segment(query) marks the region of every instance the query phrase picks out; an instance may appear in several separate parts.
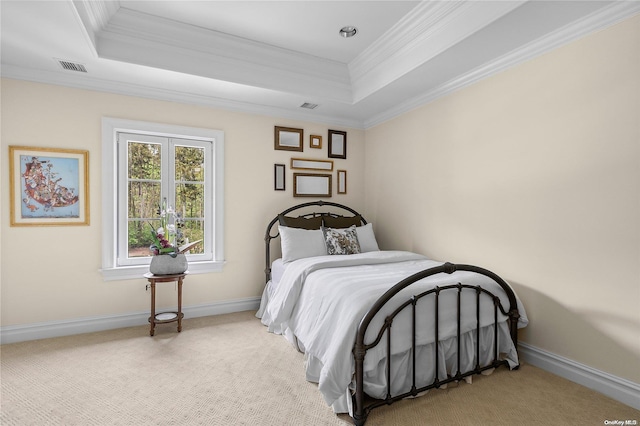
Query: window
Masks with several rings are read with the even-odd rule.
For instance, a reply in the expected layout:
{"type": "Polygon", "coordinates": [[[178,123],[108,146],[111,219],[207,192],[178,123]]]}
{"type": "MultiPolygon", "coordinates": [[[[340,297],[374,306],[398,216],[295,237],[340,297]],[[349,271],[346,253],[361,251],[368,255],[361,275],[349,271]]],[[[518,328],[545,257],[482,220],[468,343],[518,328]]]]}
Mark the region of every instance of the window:
{"type": "Polygon", "coordinates": [[[103,275],[106,280],[115,279],[138,278],[147,270],[151,258],[149,248],[151,243],[150,230],[158,227],[160,206],[170,207],[175,210],[180,219],[184,242],[202,241],[187,255],[190,272],[203,272],[220,270],[223,263],[223,225],[222,220],[223,182],[223,153],[224,133],[220,131],[105,118],[103,125],[103,275]]]}

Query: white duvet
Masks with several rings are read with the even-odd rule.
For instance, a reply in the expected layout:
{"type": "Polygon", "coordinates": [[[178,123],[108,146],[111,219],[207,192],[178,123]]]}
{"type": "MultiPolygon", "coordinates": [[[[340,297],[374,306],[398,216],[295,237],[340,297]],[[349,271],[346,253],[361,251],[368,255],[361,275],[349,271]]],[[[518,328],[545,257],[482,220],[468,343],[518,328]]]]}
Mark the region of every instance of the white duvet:
{"type": "MultiPolygon", "coordinates": [[[[308,358],[307,378],[318,382],[319,389],[327,403],[335,408],[339,401],[344,401],[353,377],[354,365],[352,351],[358,324],[366,312],[385,291],[409,275],[443,264],[414,253],[399,251],[377,251],[346,256],[321,256],[296,260],[289,263],[277,286],[272,290],[266,305],[261,307],[262,321],[272,333],[294,335],[308,358]]],[[[458,283],[478,285],[499,296],[505,309],[509,308],[507,297],[496,282],[484,276],[464,271],[451,274],[440,274],[429,277],[404,289],[399,296],[402,303],[410,296],[434,287],[458,283]]],[[[441,343],[456,336],[456,292],[443,293],[440,299],[439,334],[438,339],[441,343]]],[[[435,341],[434,330],[433,298],[429,297],[418,303],[417,323],[421,324],[416,337],[418,346],[430,345],[435,341]]],[[[400,359],[405,358],[411,347],[410,333],[395,332],[404,328],[410,330],[409,312],[398,316],[392,327],[392,353],[400,359]]],[[[475,292],[463,293],[462,333],[473,330],[476,323],[475,292]]],[[[508,336],[506,317],[499,312],[500,332],[500,352],[506,353],[506,358],[512,366],[518,364],[517,354],[508,336]]],[[[368,351],[365,360],[365,374],[375,376],[377,370],[384,369],[382,361],[386,355],[385,344],[368,351]]],[[[483,296],[481,325],[491,332],[481,335],[481,342],[488,338],[493,339],[493,303],[483,296]]],[[[365,342],[371,342],[382,324],[384,318],[393,308],[389,307],[379,313],[369,327],[365,342]]],[[[528,322],[522,305],[518,299],[518,307],[520,315],[519,327],[524,327],[528,322]]],[[[468,334],[465,344],[472,344],[476,332],[468,334]]]]}

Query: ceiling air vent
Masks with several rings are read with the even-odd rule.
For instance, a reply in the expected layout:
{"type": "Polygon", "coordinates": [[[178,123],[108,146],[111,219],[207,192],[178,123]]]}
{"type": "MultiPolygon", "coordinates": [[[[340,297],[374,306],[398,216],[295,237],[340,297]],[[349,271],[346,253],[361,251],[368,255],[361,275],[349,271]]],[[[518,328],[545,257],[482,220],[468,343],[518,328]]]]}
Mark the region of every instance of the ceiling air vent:
{"type": "Polygon", "coordinates": [[[319,106],[317,105],[319,104],[308,103],[306,102],[299,106],[302,108],[310,109],[314,109],[319,106]]]}
{"type": "Polygon", "coordinates": [[[86,73],[87,71],[84,65],[77,63],[72,62],[58,59],[59,60],[57,60],[63,69],[71,71],[84,72],[86,73]]]}

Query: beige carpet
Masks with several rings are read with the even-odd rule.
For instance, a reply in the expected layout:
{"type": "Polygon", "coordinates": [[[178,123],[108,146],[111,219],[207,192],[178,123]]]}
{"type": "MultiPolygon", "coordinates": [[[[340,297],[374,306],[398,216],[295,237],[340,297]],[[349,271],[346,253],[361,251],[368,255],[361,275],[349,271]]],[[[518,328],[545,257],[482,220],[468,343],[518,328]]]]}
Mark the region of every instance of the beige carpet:
{"type": "MultiPolygon", "coordinates": [[[[175,332],[175,324],[160,325],[152,339],[144,326],[1,346],[1,425],[10,425],[285,425],[349,425],[352,420],[346,415],[335,416],[324,403],[316,385],[304,381],[303,358],[281,337],[268,333],[251,311],[233,314],[184,320],[182,333],[175,332]]],[[[393,425],[603,425],[605,420],[640,420],[640,412],[587,389],[528,365],[523,365],[519,371],[498,370],[492,375],[474,377],[473,384],[462,383],[444,390],[433,390],[423,397],[375,409],[367,421],[368,426],[393,425]]]]}

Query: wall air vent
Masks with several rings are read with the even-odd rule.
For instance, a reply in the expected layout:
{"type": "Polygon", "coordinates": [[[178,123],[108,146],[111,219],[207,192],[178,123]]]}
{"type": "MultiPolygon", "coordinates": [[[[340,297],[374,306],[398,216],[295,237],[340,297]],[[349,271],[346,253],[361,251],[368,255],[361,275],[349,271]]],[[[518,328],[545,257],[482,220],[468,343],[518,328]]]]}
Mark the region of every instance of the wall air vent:
{"type": "Polygon", "coordinates": [[[306,102],[299,106],[302,108],[310,109],[314,109],[319,106],[317,105],[319,104],[308,103],[306,102]]]}
{"type": "Polygon", "coordinates": [[[63,60],[56,59],[57,61],[63,69],[71,71],[83,72],[86,73],[87,71],[84,65],[81,64],[63,60]]]}

